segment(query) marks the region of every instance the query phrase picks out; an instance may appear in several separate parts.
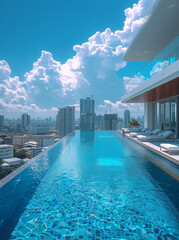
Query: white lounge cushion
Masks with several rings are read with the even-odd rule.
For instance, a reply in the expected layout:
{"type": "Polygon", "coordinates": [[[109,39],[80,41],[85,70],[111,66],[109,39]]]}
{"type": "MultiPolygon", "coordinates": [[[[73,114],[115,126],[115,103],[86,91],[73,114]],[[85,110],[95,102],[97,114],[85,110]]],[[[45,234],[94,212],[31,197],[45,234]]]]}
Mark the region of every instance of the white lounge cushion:
{"type": "Polygon", "coordinates": [[[156,135],[160,132],[162,131],[160,129],[156,129],[151,132],[153,133],[151,134],[156,135]]]}
{"type": "Polygon", "coordinates": [[[133,132],[134,133],[130,133],[130,136],[135,137],[137,137],[137,133],[133,132]]]}
{"type": "Polygon", "coordinates": [[[175,150],[179,150],[179,147],[175,145],[171,144],[167,144],[163,143],[164,144],[160,144],[160,148],[164,148],[171,151],[173,150],[177,151],[175,150]]]}
{"type": "Polygon", "coordinates": [[[163,137],[166,138],[167,138],[173,134],[171,131],[166,131],[163,133],[163,137]]]}
{"type": "Polygon", "coordinates": [[[147,134],[151,134],[151,132],[152,131],[148,130],[144,132],[147,134]]]}
{"type": "Polygon", "coordinates": [[[148,130],[148,128],[144,128],[140,131],[144,132],[148,130]]]}
{"type": "Polygon", "coordinates": [[[145,139],[147,137],[143,135],[137,135],[137,138],[141,139],[145,139]]]}
{"type": "Polygon", "coordinates": [[[138,134],[137,139],[142,141],[146,140],[151,141],[162,139],[160,140],[165,139],[166,139],[172,135],[174,133],[170,131],[166,131],[161,135],[163,136],[158,135],[150,136],[139,135],[138,134]]]}

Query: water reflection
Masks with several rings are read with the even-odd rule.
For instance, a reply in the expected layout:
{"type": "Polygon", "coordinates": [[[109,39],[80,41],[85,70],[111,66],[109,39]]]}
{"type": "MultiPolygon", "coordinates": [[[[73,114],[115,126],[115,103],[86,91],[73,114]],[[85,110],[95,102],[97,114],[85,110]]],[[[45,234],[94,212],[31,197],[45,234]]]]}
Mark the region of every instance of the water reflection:
{"type": "Polygon", "coordinates": [[[94,143],[95,135],[93,130],[87,131],[85,131],[81,130],[80,133],[80,143],[83,144],[93,144],[94,143]]]}

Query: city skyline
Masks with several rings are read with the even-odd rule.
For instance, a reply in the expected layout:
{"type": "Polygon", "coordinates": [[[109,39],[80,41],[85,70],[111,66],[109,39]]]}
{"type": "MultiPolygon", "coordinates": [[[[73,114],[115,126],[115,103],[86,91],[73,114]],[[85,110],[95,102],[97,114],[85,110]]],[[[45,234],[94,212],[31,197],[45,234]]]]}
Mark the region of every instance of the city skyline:
{"type": "MultiPolygon", "coordinates": [[[[129,109],[136,118],[143,110],[143,105],[138,105],[134,104],[130,105],[121,103],[120,98],[125,92],[135,86],[132,84],[124,85],[132,75],[136,73],[136,67],[143,66],[143,63],[133,63],[132,65],[123,61],[123,56],[131,40],[139,27],[144,22],[144,18],[152,0],[128,1],[120,1],[114,1],[110,5],[106,2],[102,1],[89,10],[88,16],[83,16],[86,26],[83,26],[84,34],[79,34],[75,41],[68,42],[68,47],[64,41],[66,30],[65,16],[58,17],[56,10],[51,5],[56,21],[53,26],[53,31],[56,26],[60,30],[51,38],[62,36],[63,48],[69,51],[67,54],[55,45],[50,42],[49,38],[45,40],[42,45],[37,41],[37,46],[31,51],[27,50],[15,61],[14,56],[12,52],[2,50],[2,54],[0,60],[0,113],[8,117],[17,116],[27,111],[32,117],[38,116],[43,117],[49,116],[55,117],[58,108],[67,105],[75,105],[78,117],[79,107],[79,99],[88,96],[94,95],[96,102],[96,114],[103,114],[112,107],[112,111],[122,117],[121,110],[129,109]],[[106,14],[109,7],[116,13],[106,19],[106,14]],[[89,14],[94,14],[95,20],[90,17],[90,22],[86,22],[89,14]],[[100,26],[101,21],[105,21],[103,27],[100,26]],[[60,32],[63,24],[64,30],[60,32]],[[102,12],[97,11],[101,7],[102,12]]],[[[15,23],[18,31],[22,28],[24,23],[18,19],[14,19],[12,14],[5,23],[4,28],[8,27],[10,31],[12,27],[12,19],[15,23]]],[[[38,37],[37,29],[33,23],[28,22],[28,26],[25,30],[27,36],[34,30],[38,37]]],[[[86,9],[84,5],[80,5],[80,1],[76,3],[76,8],[79,13],[78,24],[82,19],[82,10],[86,9]]],[[[30,6],[21,4],[21,12],[19,16],[23,16],[25,23],[29,19],[22,13],[25,9],[34,5],[33,0],[30,6]]],[[[64,15],[70,11],[65,3],[57,3],[57,8],[66,9],[64,15]]],[[[10,50],[14,45],[20,50],[18,39],[15,39],[13,43],[10,43],[10,50]]],[[[140,75],[135,77],[135,81],[139,83],[147,79],[140,75]]],[[[8,39],[8,34],[4,30],[4,34],[1,40],[1,47],[5,38],[8,39]]],[[[31,46],[29,40],[21,38],[23,50],[26,41],[31,46]]],[[[44,23],[42,21],[40,31],[43,34],[44,23]]],[[[39,20],[39,15],[35,12],[34,19],[39,20]]],[[[71,20],[69,30],[73,30],[73,24],[71,20]]],[[[45,13],[42,13],[42,18],[45,22],[45,13]]],[[[76,30],[81,31],[80,25],[78,25],[76,30]]],[[[49,25],[48,32],[52,23],[50,19],[49,25]]],[[[160,70],[160,66],[157,66],[156,72],[160,70]]],[[[3,4],[2,8],[6,8],[6,3],[3,4]]],[[[35,7],[40,9],[40,3],[35,7]]],[[[5,14],[2,19],[6,19],[5,14]]],[[[76,37],[75,32],[72,34],[76,37]]],[[[23,36],[20,31],[20,36],[23,36]]]]}
{"type": "Polygon", "coordinates": [[[87,239],[105,240],[110,239],[179,239],[178,217],[179,207],[179,126],[179,0],[64,0],[7,1],[1,2],[0,41],[0,204],[0,240],[17,239],[64,239],[68,240],[87,239]]]}

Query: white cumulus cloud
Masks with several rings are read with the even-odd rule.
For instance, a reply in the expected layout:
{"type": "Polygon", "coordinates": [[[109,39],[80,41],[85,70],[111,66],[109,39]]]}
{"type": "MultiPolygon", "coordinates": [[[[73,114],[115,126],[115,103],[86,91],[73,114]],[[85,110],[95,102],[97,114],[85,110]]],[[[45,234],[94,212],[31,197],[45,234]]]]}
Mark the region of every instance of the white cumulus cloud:
{"type": "Polygon", "coordinates": [[[124,116],[124,112],[126,109],[130,110],[132,118],[133,117],[138,117],[142,113],[144,109],[142,108],[144,107],[143,104],[139,103],[141,104],[130,103],[130,104],[120,102],[122,101],[117,101],[113,102],[109,100],[104,100],[104,103],[99,105],[98,107],[102,109],[102,112],[107,112],[108,114],[111,108],[111,113],[117,113],[119,117],[123,117],[124,116]]]}
{"type": "Polygon", "coordinates": [[[10,103],[23,104],[26,100],[27,96],[25,88],[23,87],[23,83],[19,81],[19,77],[17,76],[13,77],[9,76],[11,75],[11,70],[8,64],[5,60],[1,61],[0,62],[0,99],[5,103],[10,103]]]}
{"type": "MultiPolygon", "coordinates": [[[[89,96],[93,94],[96,99],[97,107],[98,105],[100,110],[104,104],[106,106],[107,102],[101,105],[100,104],[104,102],[104,98],[114,104],[124,106],[119,100],[124,93],[132,88],[132,83],[126,87],[124,83],[129,78],[125,77],[122,79],[119,78],[116,72],[125,67],[127,62],[123,62],[123,56],[132,38],[137,30],[144,22],[146,18],[146,13],[153,0],[139,0],[138,4],[133,4],[133,7],[125,10],[125,20],[123,29],[112,32],[110,28],[108,28],[103,32],[96,32],[93,36],[89,37],[88,41],[80,45],[76,45],[73,47],[75,54],[73,58],[69,59],[63,64],[59,61],[55,60],[50,52],[44,51],[41,52],[41,56],[32,64],[32,69],[24,74],[24,81],[20,80],[18,76],[11,77],[11,71],[9,66],[6,61],[0,61],[0,100],[1,108],[13,109],[27,109],[31,108],[38,111],[44,111],[65,105],[78,104],[79,98],[89,96]]],[[[144,80],[142,76],[138,76],[134,81],[141,82],[144,80]]]]}
{"type": "Polygon", "coordinates": [[[145,77],[139,73],[132,78],[125,76],[123,78],[125,86],[126,91],[128,92],[135,88],[145,81],[145,77]]]}
{"type": "Polygon", "coordinates": [[[168,65],[169,67],[169,61],[162,61],[164,62],[159,62],[155,64],[150,73],[150,76],[152,76],[166,68],[168,65]]]}
{"type": "Polygon", "coordinates": [[[129,44],[131,40],[134,36],[139,27],[147,20],[147,12],[153,1],[154,0],[140,0],[137,4],[133,4],[133,7],[131,8],[127,8],[124,13],[125,13],[126,18],[124,24],[123,30],[117,30],[115,33],[116,35],[120,37],[121,41],[125,44],[129,44]]]}

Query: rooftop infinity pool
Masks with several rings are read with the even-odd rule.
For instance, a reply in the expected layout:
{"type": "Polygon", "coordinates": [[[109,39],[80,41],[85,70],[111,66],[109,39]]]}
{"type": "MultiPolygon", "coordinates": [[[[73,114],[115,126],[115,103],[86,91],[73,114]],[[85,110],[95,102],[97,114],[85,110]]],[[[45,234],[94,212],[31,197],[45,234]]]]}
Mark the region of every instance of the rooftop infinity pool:
{"type": "Polygon", "coordinates": [[[48,239],[52,240],[59,239],[90,239],[94,240],[105,239],[128,239],[132,240],[139,239],[147,239],[170,240],[179,239],[179,223],[178,219],[179,201],[179,185],[178,178],[179,170],[177,166],[158,156],[148,150],[113,131],[77,131],[76,133],[65,138],[51,149],[34,161],[24,170],[0,189],[0,239],[38,239],[36,240],[48,239]]]}

